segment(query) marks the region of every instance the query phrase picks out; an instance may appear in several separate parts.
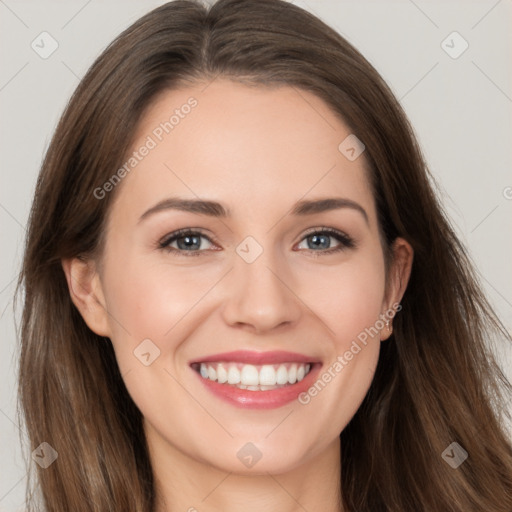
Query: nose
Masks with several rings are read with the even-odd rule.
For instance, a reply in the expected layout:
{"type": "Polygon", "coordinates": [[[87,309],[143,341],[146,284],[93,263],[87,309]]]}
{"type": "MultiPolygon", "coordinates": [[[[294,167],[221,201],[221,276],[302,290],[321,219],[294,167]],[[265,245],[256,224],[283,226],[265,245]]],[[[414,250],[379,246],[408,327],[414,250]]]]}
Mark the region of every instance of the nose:
{"type": "Polygon", "coordinates": [[[237,255],[234,261],[234,267],[230,274],[229,281],[226,285],[227,298],[224,302],[223,315],[227,324],[245,328],[258,333],[269,331],[286,324],[293,324],[297,322],[301,313],[301,301],[293,291],[293,280],[289,277],[290,273],[283,268],[282,262],[278,265],[275,259],[271,257],[270,250],[265,250],[255,261],[249,263],[237,255]]]}

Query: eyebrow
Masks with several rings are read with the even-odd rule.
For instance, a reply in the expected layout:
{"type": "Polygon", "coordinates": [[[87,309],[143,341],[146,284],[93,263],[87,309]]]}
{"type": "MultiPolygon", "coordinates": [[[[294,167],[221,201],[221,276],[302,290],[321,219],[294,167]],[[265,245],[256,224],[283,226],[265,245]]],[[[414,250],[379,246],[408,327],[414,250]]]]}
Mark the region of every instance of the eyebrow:
{"type": "MultiPolygon", "coordinates": [[[[227,218],[231,216],[231,211],[220,203],[215,201],[198,199],[185,199],[177,197],[170,197],[161,201],[143,213],[139,219],[139,223],[148,217],[158,212],[169,210],[176,210],[219,218],[227,218]]],[[[369,218],[367,213],[363,207],[355,201],[345,198],[334,197],[311,200],[302,200],[295,203],[290,213],[295,216],[306,216],[343,208],[350,208],[360,213],[364,218],[367,224],[369,224],[369,218]]]]}

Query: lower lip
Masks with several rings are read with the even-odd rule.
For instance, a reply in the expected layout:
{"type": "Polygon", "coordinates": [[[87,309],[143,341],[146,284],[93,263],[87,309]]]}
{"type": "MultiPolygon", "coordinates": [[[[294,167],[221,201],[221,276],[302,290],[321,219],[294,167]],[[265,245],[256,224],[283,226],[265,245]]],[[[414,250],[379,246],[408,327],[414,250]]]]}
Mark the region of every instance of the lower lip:
{"type": "Polygon", "coordinates": [[[280,388],[274,390],[260,391],[253,391],[241,389],[231,385],[221,384],[215,381],[203,378],[197,371],[193,370],[206,388],[215,395],[225,401],[240,408],[253,409],[271,409],[283,406],[297,399],[299,395],[307,390],[312,384],[321,367],[320,363],[313,363],[309,372],[302,381],[280,388]]]}

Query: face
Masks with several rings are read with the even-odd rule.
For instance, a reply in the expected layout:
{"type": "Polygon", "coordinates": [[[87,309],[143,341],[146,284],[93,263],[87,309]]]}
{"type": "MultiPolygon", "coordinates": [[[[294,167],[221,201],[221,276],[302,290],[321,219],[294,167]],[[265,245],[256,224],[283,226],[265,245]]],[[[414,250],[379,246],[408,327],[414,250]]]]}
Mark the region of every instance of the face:
{"type": "MultiPolygon", "coordinates": [[[[132,150],[138,153],[115,190],[116,198],[109,215],[104,251],[89,286],[101,308],[79,306],[91,329],[111,339],[126,387],[143,415],[149,443],[161,452],[172,453],[231,472],[284,472],[328,451],[359,407],[371,383],[377,363],[381,340],[389,335],[384,323],[394,315],[392,305],[400,300],[403,289],[392,278],[388,289],[375,205],[364,164],[364,154],[352,161],[337,148],[351,132],[316,95],[287,86],[274,89],[250,87],[218,79],[205,88],[205,84],[167,92],[157,99],[141,120],[132,150]]],[[[407,246],[399,239],[396,255],[407,246]]],[[[407,279],[407,265],[398,268],[407,279]]]]}

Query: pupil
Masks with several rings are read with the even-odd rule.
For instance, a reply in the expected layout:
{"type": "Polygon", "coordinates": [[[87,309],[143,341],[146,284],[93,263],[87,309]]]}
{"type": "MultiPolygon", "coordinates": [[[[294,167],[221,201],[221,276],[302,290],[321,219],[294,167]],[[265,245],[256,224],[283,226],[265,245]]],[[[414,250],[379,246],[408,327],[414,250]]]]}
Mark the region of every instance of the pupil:
{"type": "Polygon", "coordinates": [[[324,248],[329,248],[327,247],[328,245],[329,237],[325,235],[314,235],[312,236],[313,242],[314,245],[315,243],[315,247],[320,247],[318,246],[322,245],[317,243],[322,237],[326,243],[322,244],[324,245],[324,248]]]}
{"type": "MultiPolygon", "coordinates": [[[[187,248],[191,248],[191,245],[195,245],[197,246],[201,245],[197,241],[199,237],[197,236],[185,236],[180,239],[178,239],[178,246],[180,246],[180,240],[184,240],[185,241],[180,248],[180,249],[187,248]],[[196,240],[196,242],[193,241],[196,240]]],[[[198,246],[194,248],[198,249],[198,246]]]]}

